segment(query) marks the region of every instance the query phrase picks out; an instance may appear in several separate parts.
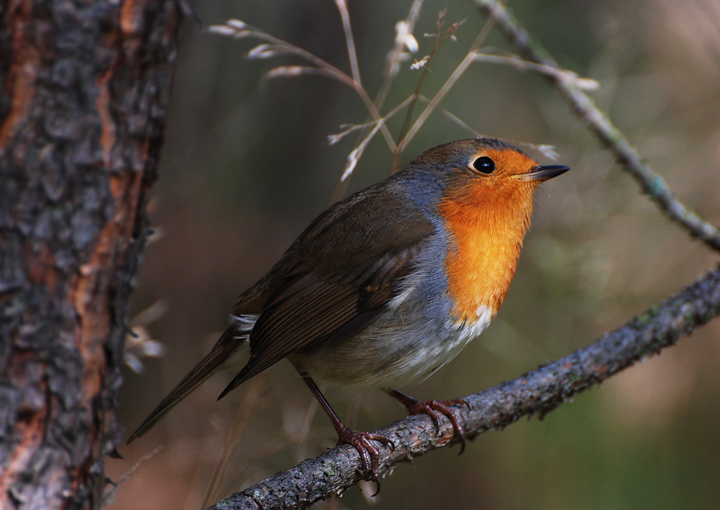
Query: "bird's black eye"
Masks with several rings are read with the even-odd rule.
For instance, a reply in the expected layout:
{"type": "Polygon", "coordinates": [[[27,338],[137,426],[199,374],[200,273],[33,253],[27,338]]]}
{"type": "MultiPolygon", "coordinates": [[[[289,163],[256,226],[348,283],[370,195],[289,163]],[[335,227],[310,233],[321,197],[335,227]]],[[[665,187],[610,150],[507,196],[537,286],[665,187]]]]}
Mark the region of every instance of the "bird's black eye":
{"type": "Polygon", "coordinates": [[[493,173],[495,169],[495,163],[491,158],[487,157],[479,157],[472,163],[472,167],[476,170],[484,174],[488,175],[493,173]]]}

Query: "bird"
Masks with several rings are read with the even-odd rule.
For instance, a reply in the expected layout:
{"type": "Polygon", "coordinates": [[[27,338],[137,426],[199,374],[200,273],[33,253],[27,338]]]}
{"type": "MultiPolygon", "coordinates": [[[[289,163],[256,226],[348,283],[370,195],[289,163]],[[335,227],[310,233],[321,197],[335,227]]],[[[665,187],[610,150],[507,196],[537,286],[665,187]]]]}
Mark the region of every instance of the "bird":
{"type": "Polygon", "coordinates": [[[338,435],[338,443],[349,443],[358,450],[366,474],[377,482],[379,471],[379,452],[373,440],[394,448],[392,441],[382,435],[352,430],[342,422],[318,387],[316,381],[358,389],[380,389],[402,403],[410,414],[429,414],[438,427],[436,412],[449,418],[464,448],[464,432],[451,408],[463,399],[419,401],[396,389],[422,381],[448,363],[492,322],[509,290],[533,210],[534,193],[539,184],[570,170],[566,165],[541,165],[517,148],[493,137],[454,141],[427,150],[390,177],[353,194],[322,212],[296,239],[269,272],[236,299],[229,326],[210,351],[156,407],[127,440],[128,444],[144,434],[165,414],[221,367],[232,367],[237,373],[217,399],[286,357],[328,415],[338,435]]]}

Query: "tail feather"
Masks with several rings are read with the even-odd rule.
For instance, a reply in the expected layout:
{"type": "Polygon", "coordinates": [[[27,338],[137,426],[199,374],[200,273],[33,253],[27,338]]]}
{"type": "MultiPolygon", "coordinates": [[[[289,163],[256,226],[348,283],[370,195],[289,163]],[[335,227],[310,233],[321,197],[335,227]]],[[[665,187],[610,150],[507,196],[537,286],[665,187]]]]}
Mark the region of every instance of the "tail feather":
{"type": "Polygon", "coordinates": [[[247,336],[240,334],[236,328],[231,326],[222,335],[208,355],[200,361],[156,407],[142,423],[130,436],[126,444],[130,443],[147,432],[166,414],[177,404],[198,387],[224,364],[232,359],[242,344],[247,342],[247,336]]]}

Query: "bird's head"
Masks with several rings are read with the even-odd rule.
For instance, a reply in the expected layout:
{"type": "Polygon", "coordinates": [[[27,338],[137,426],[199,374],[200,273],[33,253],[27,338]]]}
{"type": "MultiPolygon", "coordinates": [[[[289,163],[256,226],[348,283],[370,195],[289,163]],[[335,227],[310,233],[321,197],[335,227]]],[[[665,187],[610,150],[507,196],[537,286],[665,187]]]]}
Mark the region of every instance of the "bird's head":
{"type": "Polygon", "coordinates": [[[533,194],[539,184],[567,171],[568,167],[556,165],[542,166],[518,149],[498,140],[480,138],[449,143],[427,151],[416,160],[426,172],[433,172],[442,188],[442,196],[437,206],[437,213],[442,220],[450,241],[445,265],[447,271],[451,295],[456,302],[454,315],[462,321],[472,323],[487,308],[493,317],[506,294],[514,274],[523,239],[529,226],[533,207],[533,194]]]}

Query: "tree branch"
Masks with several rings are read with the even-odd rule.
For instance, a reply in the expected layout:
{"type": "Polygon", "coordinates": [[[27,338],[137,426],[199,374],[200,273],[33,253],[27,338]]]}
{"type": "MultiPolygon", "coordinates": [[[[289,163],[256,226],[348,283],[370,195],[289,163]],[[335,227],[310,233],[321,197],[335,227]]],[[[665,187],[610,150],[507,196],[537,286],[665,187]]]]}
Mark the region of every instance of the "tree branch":
{"type": "MultiPolygon", "coordinates": [[[[577,80],[569,78],[573,73],[544,74],[555,84],[578,115],[590,128],[605,146],[612,151],[625,170],[637,181],[643,191],[650,196],[667,216],[681,225],[693,236],[699,238],[715,250],[720,251],[720,231],[677,199],[662,176],[656,173],[643,159],[620,130],[615,126],[605,114],[596,107],[593,101],[578,85],[577,80]]],[[[557,62],[537,41],[533,40],[529,34],[514,17],[509,9],[495,0],[474,0],[479,8],[494,20],[497,26],[511,43],[518,49],[522,57],[559,70],[557,62]]]]}
{"type": "MultiPolygon", "coordinates": [[[[466,397],[469,409],[462,406],[453,408],[469,440],[487,431],[501,429],[525,416],[536,415],[540,418],[577,394],[630,366],[676,343],[678,339],[720,315],[720,265],[679,293],[640,315],[586,347],[514,380],[466,397]]],[[[275,475],[220,502],[211,508],[215,510],[278,509],[298,508],[343,492],[363,478],[360,458],[353,446],[341,445],[315,458],[304,461],[293,468],[275,475]]],[[[393,452],[379,443],[381,473],[388,473],[401,463],[426,454],[433,450],[456,442],[450,421],[440,416],[440,428],[437,432],[431,419],[425,415],[408,417],[375,432],[391,439],[395,445],[393,452]]]]}
{"type": "MultiPolygon", "coordinates": [[[[487,431],[501,429],[525,416],[543,416],[577,394],[645,358],[675,344],[679,338],[720,315],[720,268],[716,268],[675,296],[652,308],[586,347],[550,364],[494,388],[466,397],[469,407],[455,407],[455,412],[469,440],[487,431]]],[[[717,228],[696,214],[676,198],[663,178],[646,164],[624,135],[582,90],[573,74],[559,69],[554,59],[528,34],[507,9],[495,0],[476,0],[478,7],[487,13],[525,58],[561,72],[546,74],[603,144],[613,151],[617,159],[666,214],[689,232],[716,250],[720,250],[720,234],[717,228]]],[[[273,509],[302,507],[343,492],[365,477],[357,450],[348,445],[342,445],[318,457],[304,461],[291,469],[277,474],[218,503],[212,509],[273,509]]],[[[428,416],[412,416],[375,432],[391,439],[396,447],[392,451],[380,444],[381,474],[389,473],[397,466],[438,448],[456,442],[450,422],[441,416],[439,431],[428,416]]]]}

